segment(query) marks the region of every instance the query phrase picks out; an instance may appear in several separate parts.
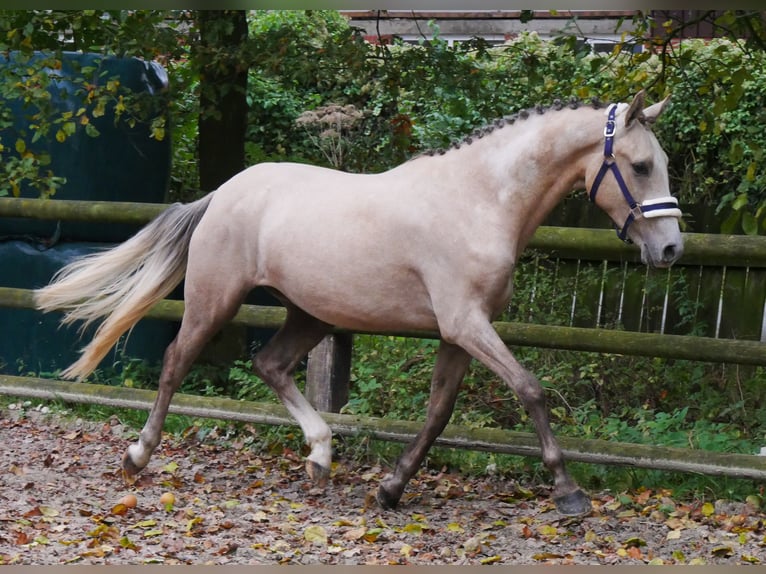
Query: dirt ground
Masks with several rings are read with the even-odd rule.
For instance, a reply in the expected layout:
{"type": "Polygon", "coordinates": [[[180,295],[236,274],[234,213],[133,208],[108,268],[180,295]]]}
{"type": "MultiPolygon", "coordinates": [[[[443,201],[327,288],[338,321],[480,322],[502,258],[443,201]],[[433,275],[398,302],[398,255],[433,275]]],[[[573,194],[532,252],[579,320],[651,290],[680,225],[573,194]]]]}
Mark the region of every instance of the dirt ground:
{"type": "Polygon", "coordinates": [[[131,485],[121,474],[120,459],[136,430],[124,428],[116,419],[101,424],[66,419],[34,409],[2,408],[0,418],[0,564],[464,564],[766,564],[766,514],[746,504],[723,501],[691,504],[674,501],[668,492],[592,493],[594,509],[589,516],[575,519],[558,516],[545,491],[496,477],[478,479],[422,470],[410,484],[397,511],[382,511],[373,500],[378,482],[387,469],[360,467],[341,460],[335,465],[329,486],[320,492],[306,478],[301,456],[288,450],[275,455],[255,451],[238,438],[224,440],[214,432],[200,442],[193,432],[185,439],[167,437],[144,472],[131,485]],[[135,494],[136,507],[119,503],[125,494],[135,494]],[[176,500],[170,505],[159,501],[164,492],[171,492],[176,500]]]}

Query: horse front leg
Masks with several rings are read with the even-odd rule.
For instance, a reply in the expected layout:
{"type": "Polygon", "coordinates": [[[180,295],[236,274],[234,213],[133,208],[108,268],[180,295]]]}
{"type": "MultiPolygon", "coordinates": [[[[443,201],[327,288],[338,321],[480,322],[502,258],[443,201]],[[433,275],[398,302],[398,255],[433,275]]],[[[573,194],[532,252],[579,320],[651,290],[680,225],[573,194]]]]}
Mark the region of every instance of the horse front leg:
{"type": "Polygon", "coordinates": [[[439,348],[432,378],[426,421],[423,427],[413,440],[407,446],[399,458],[393,473],[385,476],[379,487],[377,499],[381,507],[388,509],[396,507],[410,478],[416,473],[432,444],[444,429],[452,414],[460,385],[471,359],[470,355],[459,347],[442,341],[439,348]]]}
{"type": "Polygon", "coordinates": [[[264,348],[253,357],[253,367],[256,374],[273,389],[283,404],[298,423],[311,450],[306,460],[306,468],[308,476],[320,487],[325,487],[330,475],[332,448],[331,441],[332,435],[329,427],[296,386],[293,376],[293,372],[298,364],[331,330],[331,326],[317,319],[283,300],[287,308],[287,316],[284,324],[264,348]]]}
{"type": "Polygon", "coordinates": [[[563,454],[551,428],[543,389],[536,377],[519,363],[497,334],[488,319],[477,313],[472,316],[460,318],[452,323],[456,328],[445,335],[498,375],[516,394],[534,422],[540,444],[543,463],[553,475],[554,483],[553,499],[559,512],[564,515],[581,515],[589,513],[592,507],[589,497],[582,491],[566,470],[563,454]]]}

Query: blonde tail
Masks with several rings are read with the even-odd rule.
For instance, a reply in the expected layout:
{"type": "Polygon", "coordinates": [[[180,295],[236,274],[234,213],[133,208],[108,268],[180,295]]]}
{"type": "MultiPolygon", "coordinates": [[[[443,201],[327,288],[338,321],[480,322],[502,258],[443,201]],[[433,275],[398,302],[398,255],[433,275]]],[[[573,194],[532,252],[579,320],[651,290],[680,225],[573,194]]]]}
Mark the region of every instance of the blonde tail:
{"type": "Polygon", "coordinates": [[[82,380],[91,373],[123,334],[134,326],[154,304],[169,294],[183,279],[186,268],[189,242],[212,197],[211,193],[198,201],[188,204],[174,204],[127,241],[109,250],[88,255],[67,265],[56,274],[49,285],[34,292],[36,307],[45,312],[56,310],[66,310],[62,323],[68,324],[78,320],[83,321],[81,331],[98,319],[104,319],[91,341],[82,351],[78,360],[62,372],[62,377],[82,380]]]}

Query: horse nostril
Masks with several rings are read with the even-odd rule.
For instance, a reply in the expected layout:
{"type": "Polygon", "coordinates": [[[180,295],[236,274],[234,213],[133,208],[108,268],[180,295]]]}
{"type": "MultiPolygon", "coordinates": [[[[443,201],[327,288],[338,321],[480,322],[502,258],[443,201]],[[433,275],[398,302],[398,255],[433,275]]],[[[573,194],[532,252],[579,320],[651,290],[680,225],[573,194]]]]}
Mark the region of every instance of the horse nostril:
{"type": "Polygon", "coordinates": [[[664,262],[673,262],[677,257],[677,248],[675,244],[669,244],[663,249],[662,256],[664,262]]]}

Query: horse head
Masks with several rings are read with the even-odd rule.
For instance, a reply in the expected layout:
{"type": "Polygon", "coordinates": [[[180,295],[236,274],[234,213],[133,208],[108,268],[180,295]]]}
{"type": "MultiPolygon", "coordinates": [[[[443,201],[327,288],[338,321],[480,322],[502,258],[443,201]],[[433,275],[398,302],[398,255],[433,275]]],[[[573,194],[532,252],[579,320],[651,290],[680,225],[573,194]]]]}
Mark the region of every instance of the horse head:
{"type": "Polygon", "coordinates": [[[590,162],[585,176],[591,200],[597,203],[610,217],[616,226],[619,237],[640,247],[642,262],[653,267],[668,267],[682,256],[683,246],[678,220],[682,216],[677,201],[670,193],[667,167],[668,159],[650,128],[662,112],[669,98],[651,106],[644,107],[645,94],[641,90],[630,104],[614,104],[608,107],[604,121],[603,151],[590,162]]]}

